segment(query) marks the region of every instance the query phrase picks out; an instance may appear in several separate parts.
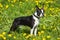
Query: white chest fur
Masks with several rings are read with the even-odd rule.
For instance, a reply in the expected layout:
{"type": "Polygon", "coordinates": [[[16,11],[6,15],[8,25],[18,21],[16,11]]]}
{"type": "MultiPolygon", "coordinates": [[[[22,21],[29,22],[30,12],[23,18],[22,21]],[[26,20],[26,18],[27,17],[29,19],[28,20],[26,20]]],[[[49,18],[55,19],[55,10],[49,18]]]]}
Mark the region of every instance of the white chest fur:
{"type": "Polygon", "coordinates": [[[35,19],[34,26],[37,26],[39,23],[39,19],[34,16],[33,15],[34,21],[35,19]]]}

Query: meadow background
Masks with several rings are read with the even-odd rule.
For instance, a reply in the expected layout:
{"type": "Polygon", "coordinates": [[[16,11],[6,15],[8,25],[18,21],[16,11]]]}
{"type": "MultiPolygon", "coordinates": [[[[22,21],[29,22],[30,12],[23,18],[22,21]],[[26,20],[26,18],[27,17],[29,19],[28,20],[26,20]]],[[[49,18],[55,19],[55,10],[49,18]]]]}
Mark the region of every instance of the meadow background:
{"type": "Polygon", "coordinates": [[[0,40],[60,40],[60,0],[0,0],[0,40]],[[25,25],[23,28],[19,28],[15,31],[17,32],[12,32],[12,34],[6,34],[8,33],[14,19],[18,17],[32,15],[33,14],[35,10],[35,6],[38,5],[39,8],[42,8],[42,6],[44,3],[44,8],[45,12],[44,13],[44,17],[42,18],[40,18],[40,23],[38,27],[38,31],[37,36],[32,35],[32,37],[29,33],[30,28],[29,27],[25,27],[25,25]],[[59,36],[58,34],[59,32],[59,36]]]}

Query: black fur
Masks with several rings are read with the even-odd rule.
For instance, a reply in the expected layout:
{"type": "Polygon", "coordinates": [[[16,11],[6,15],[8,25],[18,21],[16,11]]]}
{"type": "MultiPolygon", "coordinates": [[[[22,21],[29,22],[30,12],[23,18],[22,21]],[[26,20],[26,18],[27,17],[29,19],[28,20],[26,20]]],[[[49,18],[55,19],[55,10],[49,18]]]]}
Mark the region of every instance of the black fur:
{"type": "Polygon", "coordinates": [[[10,31],[15,31],[19,26],[20,25],[25,25],[30,27],[31,28],[32,28],[34,24],[34,20],[32,15],[30,16],[23,17],[15,18],[13,23],[10,29],[10,31]]]}

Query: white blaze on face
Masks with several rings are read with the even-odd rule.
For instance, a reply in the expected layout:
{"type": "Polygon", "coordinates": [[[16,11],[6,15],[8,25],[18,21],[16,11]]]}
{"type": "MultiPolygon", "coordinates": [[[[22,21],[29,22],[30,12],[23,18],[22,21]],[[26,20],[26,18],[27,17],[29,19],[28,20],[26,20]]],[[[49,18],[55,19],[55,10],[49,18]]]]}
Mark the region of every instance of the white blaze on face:
{"type": "Polygon", "coordinates": [[[41,9],[42,13],[41,12],[40,17],[43,16],[43,9],[41,9]]]}
{"type": "Polygon", "coordinates": [[[37,12],[33,13],[37,16],[37,12]]]}
{"type": "Polygon", "coordinates": [[[43,14],[43,9],[41,9],[41,10],[43,14]]]}

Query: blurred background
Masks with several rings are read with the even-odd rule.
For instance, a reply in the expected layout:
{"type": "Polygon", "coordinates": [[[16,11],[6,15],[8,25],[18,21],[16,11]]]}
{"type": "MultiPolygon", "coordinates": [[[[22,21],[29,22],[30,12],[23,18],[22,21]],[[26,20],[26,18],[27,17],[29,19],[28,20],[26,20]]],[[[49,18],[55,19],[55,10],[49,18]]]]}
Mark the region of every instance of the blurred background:
{"type": "Polygon", "coordinates": [[[59,37],[60,33],[60,0],[0,0],[0,40],[56,40],[60,40],[60,35],[59,37]],[[44,17],[42,18],[40,18],[40,23],[38,27],[38,34],[37,35],[39,36],[33,37],[35,36],[30,37],[29,35],[29,31],[30,29],[28,26],[27,29],[24,25],[24,27],[20,29],[19,27],[16,31],[16,32],[11,33],[13,34],[7,34],[8,30],[9,31],[13,21],[15,18],[23,16],[27,16],[32,15],[35,11],[35,7],[37,4],[39,8],[42,8],[43,6],[44,3],[44,8],[45,12],[44,13],[44,17]],[[59,36],[58,34],[59,32],[59,36]],[[27,31],[26,32],[26,30],[27,30],[27,31]],[[13,35],[15,36],[12,36],[13,35]],[[24,35],[24,36],[23,37],[23,35],[24,35]],[[26,38],[25,39],[25,37],[26,37],[26,38]],[[28,39],[28,38],[29,38],[30,39],[28,39]],[[39,39],[37,39],[37,38],[38,38],[39,39]]]}

